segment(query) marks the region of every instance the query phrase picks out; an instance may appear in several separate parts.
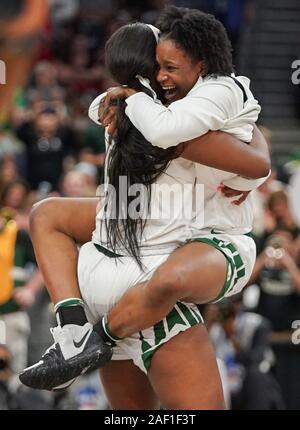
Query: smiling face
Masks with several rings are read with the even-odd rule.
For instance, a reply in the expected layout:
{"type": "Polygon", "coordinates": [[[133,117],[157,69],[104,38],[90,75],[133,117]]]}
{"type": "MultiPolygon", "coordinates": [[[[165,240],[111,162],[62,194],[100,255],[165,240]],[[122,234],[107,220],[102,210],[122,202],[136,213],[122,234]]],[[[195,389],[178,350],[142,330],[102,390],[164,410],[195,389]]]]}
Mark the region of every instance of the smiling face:
{"type": "Polygon", "coordinates": [[[156,55],[156,60],[158,64],[158,69],[157,80],[163,90],[165,101],[169,104],[186,96],[188,92],[192,89],[195,84],[204,71],[204,66],[203,61],[197,61],[190,57],[171,40],[169,39],[163,39],[157,44],[156,55]]]}

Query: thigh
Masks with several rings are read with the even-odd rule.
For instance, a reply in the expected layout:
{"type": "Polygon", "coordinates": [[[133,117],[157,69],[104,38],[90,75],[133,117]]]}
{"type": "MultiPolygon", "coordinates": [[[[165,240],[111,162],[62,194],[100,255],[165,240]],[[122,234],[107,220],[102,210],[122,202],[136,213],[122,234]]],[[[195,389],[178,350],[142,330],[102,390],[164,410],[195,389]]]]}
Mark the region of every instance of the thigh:
{"type": "Polygon", "coordinates": [[[135,366],[131,360],[122,360],[118,361],[111,361],[102,368],[100,370],[100,376],[110,407],[114,410],[158,410],[160,405],[160,404],[146,375],[139,368],[135,366]]]}
{"type": "Polygon", "coordinates": [[[149,282],[149,291],[154,285],[163,286],[165,294],[170,298],[176,295],[176,300],[194,303],[206,303],[215,299],[219,294],[223,287],[226,280],[227,270],[227,261],[224,255],[218,250],[209,244],[198,242],[194,242],[185,245],[173,252],[165,262],[157,270],[149,282]]]}
{"type": "Polygon", "coordinates": [[[148,375],[154,389],[162,404],[169,409],[193,410],[211,409],[224,409],[224,401],[222,387],[215,356],[215,354],[204,325],[197,325],[177,335],[161,347],[154,355],[148,375]]]}
{"type": "Polygon", "coordinates": [[[50,198],[43,200],[35,205],[34,206],[31,212],[31,233],[35,238],[35,231],[37,236],[39,236],[41,228],[46,231],[54,231],[63,233],[80,243],[84,243],[90,240],[92,233],[95,228],[96,207],[99,202],[99,198],[71,198],[60,197],[56,198],[50,198]]]}
{"type": "Polygon", "coordinates": [[[82,246],[79,253],[78,266],[78,278],[81,295],[87,306],[90,313],[93,318],[89,321],[94,323],[110,310],[132,286],[149,278],[154,271],[167,257],[166,255],[142,257],[142,262],[145,268],[145,272],[140,268],[134,259],[130,257],[112,258],[99,251],[91,241],[82,246]]]}

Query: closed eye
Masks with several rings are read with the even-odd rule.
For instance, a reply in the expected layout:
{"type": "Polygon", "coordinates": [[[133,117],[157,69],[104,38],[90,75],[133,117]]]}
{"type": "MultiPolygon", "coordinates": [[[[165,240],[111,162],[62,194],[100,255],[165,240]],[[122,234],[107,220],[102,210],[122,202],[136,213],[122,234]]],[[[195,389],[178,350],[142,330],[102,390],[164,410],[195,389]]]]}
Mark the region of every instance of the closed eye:
{"type": "Polygon", "coordinates": [[[168,66],[167,65],[166,70],[170,72],[177,70],[177,68],[173,66],[168,66]]]}

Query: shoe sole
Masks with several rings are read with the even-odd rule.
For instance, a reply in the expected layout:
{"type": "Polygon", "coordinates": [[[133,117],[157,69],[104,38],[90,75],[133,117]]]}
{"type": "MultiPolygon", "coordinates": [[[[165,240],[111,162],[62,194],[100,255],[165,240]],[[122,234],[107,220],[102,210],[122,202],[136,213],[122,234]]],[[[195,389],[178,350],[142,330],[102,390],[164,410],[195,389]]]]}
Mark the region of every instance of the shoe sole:
{"type": "Polygon", "coordinates": [[[59,392],[64,390],[68,388],[75,382],[77,378],[74,378],[74,379],[66,383],[60,385],[60,386],[54,387],[53,386],[52,391],[59,392]]]}
{"type": "Polygon", "coordinates": [[[19,376],[20,381],[25,385],[35,389],[50,390],[59,390],[64,388],[57,388],[67,383],[71,380],[74,379],[89,370],[96,369],[105,365],[111,358],[112,354],[112,350],[108,345],[104,345],[100,350],[98,345],[94,350],[88,352],[84,352],[66,361],[61,362],[61,366],[56,366],[53,370],[51,375],[47,375],[45,369],[38,372],[38,367],[22,372],[19,376]]]}

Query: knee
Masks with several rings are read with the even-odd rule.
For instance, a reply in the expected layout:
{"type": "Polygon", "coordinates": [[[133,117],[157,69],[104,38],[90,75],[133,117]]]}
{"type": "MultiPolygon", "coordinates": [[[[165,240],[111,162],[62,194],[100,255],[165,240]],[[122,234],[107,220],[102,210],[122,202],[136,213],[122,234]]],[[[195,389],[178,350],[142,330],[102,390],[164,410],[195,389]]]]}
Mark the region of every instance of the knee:
{"type": "Polygon", "coordinates": [[[29,221],[30,225],[30,233],[33,234],[38,228],[43,230],[52,222],[52,218],[55,219],[50,215],[55,213],[56,207],[56,202],[57,198],[48,198],[34,204],[31,210],[30,215],[29,221]]]}
{"type": "Polygon", "coordinates": [[[184,277],[181,271],[176,267],[165,264],[158,268],[149,282],[151,289],[151,296],[148,300],[154,300],[163,302],[176,301],[181,299],[184,295],[184,277]]]}

